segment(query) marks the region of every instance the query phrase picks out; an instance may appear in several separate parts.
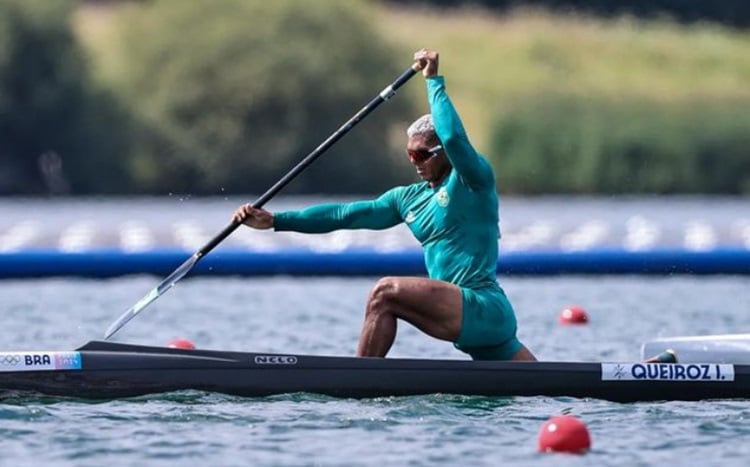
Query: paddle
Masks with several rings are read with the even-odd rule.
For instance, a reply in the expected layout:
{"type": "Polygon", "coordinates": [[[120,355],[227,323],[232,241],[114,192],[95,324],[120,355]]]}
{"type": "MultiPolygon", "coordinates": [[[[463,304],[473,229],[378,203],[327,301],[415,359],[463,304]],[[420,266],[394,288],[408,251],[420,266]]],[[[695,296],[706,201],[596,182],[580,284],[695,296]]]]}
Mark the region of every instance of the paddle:
{"type": "MultiPolygon", "coordinates": [[[[262,207],[300,173],[311,164],[366,116],[382,103],[387,100],[421,68],[416,63],[404,72],[343,125],[303,159],[257,200],[252,205],[257,208],[262,207]]],[[[165,279],[110,325],[105,332],[104,339],[108,339],[150,304],[166,292],[181,279],[206,255],[238,228],[242,224],[233,221],[218,234],[180,266],[165,279]]]]}

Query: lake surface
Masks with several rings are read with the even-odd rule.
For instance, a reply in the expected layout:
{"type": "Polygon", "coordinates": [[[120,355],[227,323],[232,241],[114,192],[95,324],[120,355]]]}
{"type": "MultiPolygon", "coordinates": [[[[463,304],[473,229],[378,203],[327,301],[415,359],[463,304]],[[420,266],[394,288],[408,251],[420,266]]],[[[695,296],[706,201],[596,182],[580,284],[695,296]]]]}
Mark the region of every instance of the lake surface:
{"type": "MultiPolygon", "coordinates": [[[[102,466],[249,465],[620,465],[624,466],[682,464],[693,459],[703,465],[745,466],[750,455],[750,405],[745,401],[721,401],[620,404],[596,400],[538,397],[489,398],[440,395],[354,400],[300,394],[253,399],[194,392],[103,402],[89,402],[35,398],[0,401],[0,465],[102,466]],[[594,449],[584,457],[536,453],[537,431],[549,417],[562,413],[576,414],[589,426],[594,449]]],[[[520,337],[542,360],[636,361],[643,341],[659,336],[749,332],[750,277],[715,276],[709,277],[569,277],[500,279],[518,312],[520,337]],[[574,303],[586,308],[591,324],[581,327],[565,327],[556,323],[560,310],[574,303]]],[[[230,278],[185,279],[119,332],[115,340],[163,346],[176,337],[189,338],[200,348],[351,356],[356,346],[367,292],[377,278],[230,278]]],[[[137,275],[110,280],[60,279],[0,281],[0,350],[68,350],[100,337],[108,325],[163,278],[137,275]]],[[[466,359],[449,344],[427,338],[402,322],[391,356],[466,359]]]]}

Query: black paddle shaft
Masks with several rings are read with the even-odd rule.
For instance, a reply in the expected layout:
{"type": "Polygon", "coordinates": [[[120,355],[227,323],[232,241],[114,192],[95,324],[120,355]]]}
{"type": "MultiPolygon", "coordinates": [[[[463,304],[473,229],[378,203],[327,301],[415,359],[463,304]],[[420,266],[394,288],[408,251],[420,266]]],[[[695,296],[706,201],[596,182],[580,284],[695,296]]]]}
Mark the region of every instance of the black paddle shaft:
{"type": "MultiPolygon", "coordinates": [[[[294,178],[329,148],[360,121],[380,104],[394,95],[396,90],[412,77],[419,70],[416,63],[392,83],[312,152],[308,155],[258,199],[252,206],[260,208],[294,178]]],[[[105,332],[105,339],[108,339],[151,303],[161,296],[189,272],[202,257],[208,253],[233,232],[241,223],[233,221],[215,237],[193,255],[133,306],[119,317],[105,332]]]]}
{"type": "MultiPolygon", "coordinates": [[[[262,195],[251,205],[256,208],[261,208],[298,175],[310,165],[356,125],[382,103],[392,97],[398,89],[417,73],[418,69],[415,64],[403,73],[392,83],[360,110],[322,143],[310,153],[262,195]]],[[[233,221],[193,255],[198,259],[207,254],[238,228],[242,224],[233,221]]]]}

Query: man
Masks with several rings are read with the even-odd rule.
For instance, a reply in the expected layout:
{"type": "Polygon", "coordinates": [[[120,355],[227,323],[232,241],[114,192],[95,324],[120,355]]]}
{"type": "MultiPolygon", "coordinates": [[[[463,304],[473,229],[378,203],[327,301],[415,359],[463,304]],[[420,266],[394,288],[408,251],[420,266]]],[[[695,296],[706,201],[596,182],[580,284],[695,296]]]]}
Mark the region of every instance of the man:
{"type": "Polygon", "coordinates": [[[379,280],[370,293],[357,351],[358,356],[384,357],[394,343],[398,319],[405,320],[432,337],[452,342],[459,349],[477,360],[535,360],[534,355],[516,339],[516,318],[512,307],[496,279],[496,265],[498,254],[498,200],[492,168],[485,159],[474,150],[466,135],[459,117],[446,93],[443,76],[438,75],[438,52],[422,49],[413,55],[425,78],[431,113],[420,118],[408,128],[407,155],[423,182],[391,189],[375,200],[317,205],[303,210],[273,213],[246,204],[236,210],[232,219],[257,229],[311,233],[323,233],[341,229],[384,229],[405,222],[423,247],[429,277],[385,277],[379,280]]]}

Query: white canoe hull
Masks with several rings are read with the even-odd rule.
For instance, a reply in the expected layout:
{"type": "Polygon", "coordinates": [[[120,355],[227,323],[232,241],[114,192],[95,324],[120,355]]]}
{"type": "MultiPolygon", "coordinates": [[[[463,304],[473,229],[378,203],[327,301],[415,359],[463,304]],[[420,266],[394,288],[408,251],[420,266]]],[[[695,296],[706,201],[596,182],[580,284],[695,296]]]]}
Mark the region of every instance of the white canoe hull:
{"type": "Polygon", "coordinates": [[[655,356],[668,349],[674,350],[678,363],[725,363],[750,364],[750,334],[726,334],[722,335],[686,336],[659,338],[643,343],[641,349],[641,358],[645,359],[655,356]]]}

